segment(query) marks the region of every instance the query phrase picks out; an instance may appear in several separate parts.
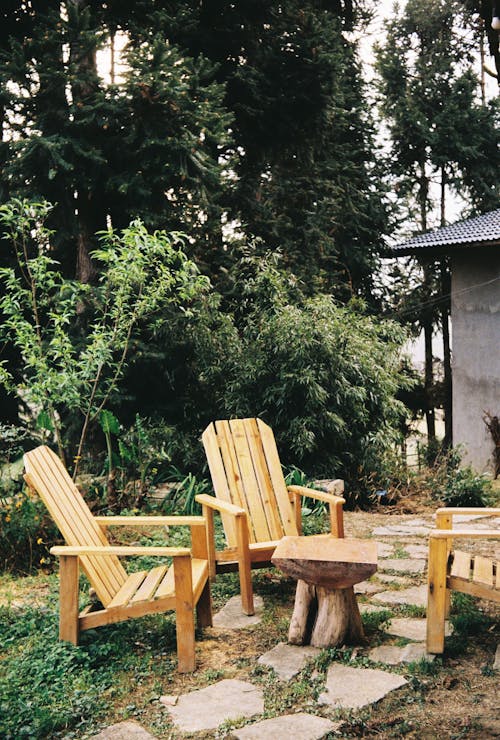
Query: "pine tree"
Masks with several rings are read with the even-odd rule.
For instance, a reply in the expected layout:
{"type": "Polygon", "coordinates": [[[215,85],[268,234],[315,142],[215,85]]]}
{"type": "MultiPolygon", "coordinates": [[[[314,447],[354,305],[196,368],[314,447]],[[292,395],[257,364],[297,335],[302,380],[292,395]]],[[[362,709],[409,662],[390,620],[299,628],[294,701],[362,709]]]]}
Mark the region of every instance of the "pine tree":
{"type": "MultiPolygon", "coordinates": [[[[234,117],[233,131],[236,178],[230,213],[239,217],[244,234],[261,238],[265,247],[281,250],[288,267],[303,279],[309,291],[332,290],[342,297],[360,292],[371,299],[372,279],[386,221],[373,146],[372,127],[354,44],[345,31],[363,28],[365,3],[357,3],[353,12],[352,3],[280,2],[225,3],[185,1],[167,6],[171,14],[156,14],[154,23],[193,58],[201,53],[218,66],[217,79],[226,85],[225,104],[234,117]]],[[[136,16],[142,15],[147,1],[136,4],[136,16]]]]}
{"type": "MultiPolygon", "coordinates": [[[[190,230],[194,239],[211,242],[210,229],[220,243],[220,207],[214,205],[225,189],[222,166],[219,161],[220,143],[227,141],[230,118],[222,104],[223,88],[214,81],[213,65],[200,59],[195,61],[178,52],[166,39],[154,38],[151,20],[144,14],[145,37],[131,35],[124,78],[112,86],[104,82],[95,58],[99,49],[109,44],[109,36],[119,28],[123,11],[110,4],[93,0],[67,0],[62,3],[51,1],[15,5],[10,17],[16,33],[2,37],[2,54],[0,60],[0,90],[4,119],[2,166],[10,194],[46,199],[56,204],[50,223],[56,234],[54,246],[66,273],[86,282],[95,279],[91,253],[97,246],[96,232],[105,228],[109,221],[120,227],[140,214],[155,228],[190,230]]],[[[199,243],[193,251],[204,252],[199,243]]]]}

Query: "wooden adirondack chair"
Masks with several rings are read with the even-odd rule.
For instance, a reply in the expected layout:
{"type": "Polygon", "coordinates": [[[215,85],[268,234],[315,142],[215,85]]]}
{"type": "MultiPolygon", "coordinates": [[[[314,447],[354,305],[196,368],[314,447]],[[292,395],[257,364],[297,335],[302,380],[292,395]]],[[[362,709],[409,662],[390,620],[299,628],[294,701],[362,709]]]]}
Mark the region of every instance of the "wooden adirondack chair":
{"type": "MultiPolygon", "coordinates": [[[[314,498],[329,504],[331,531],[336,537],[343,537],[343,498],[332,494],[299,486],[286,486],[273,433],[270,427],[258,418],[215,421],[206,428],[202,436],[216,497],[203,494],[195,498],[202,506],[207,525],[210,573],[213,580],[218,572],[239,571],[243,612],[249,615],[254,614],[251,568],[269,566],[277,544],[284,535],[301,535],[301,500],[303,496],[314,498]],[[225,550],[215,551],[213,511],[220,512],[228,545],[225,550]]],[[[337,480],[336,492],[343,493],[343,481],[337,480]]]]}
{"type": "Polygon", "coordinates": [[[196,605],[198,620],[201,626],[211,625],[212,621],[207,550],[206,522],[202,517],[124,516],[94,517],[61,461],[48,447],[42,446],[24,455],[26,485],[40,495],[65,540],[66,545],[53,547],[50,552],[60,557],[60,620],[59,637],[76,645],[80,631],[153,613],[176,610],[178,669],[181,673],[195,669],[194,616],[193,611],[196,605]],[[188,525],[191,529],[192,549],[184,548],[110,545],[105,534],[107,526],[146,526],[188,525]],[[161,565],[150,570],[127,574],[118,557],[135,555],[173,557],[173,566],[161,565]],[[78,613],[80,566],[88,579],[102,605],[95,610],[90,606],[78,613]]]}
{"type": "Polygon", "coordinates": [[[500,560],[487,558],[472,553],[453,549],[453,540],[473,540],[500,538],[500,529],[468,531],[453,528],[453,516],[460,515],[500,516],[500,508],[442,508],[437,511],[436,516],[437,529],[431,532],[429,544],[427,624],[427,652],[432,653],[440,653],[444,652],[445,628],[445,619],[449,611],[450,597],[451,590],[469,594],[477,597],[500,602],[500,560]]]}

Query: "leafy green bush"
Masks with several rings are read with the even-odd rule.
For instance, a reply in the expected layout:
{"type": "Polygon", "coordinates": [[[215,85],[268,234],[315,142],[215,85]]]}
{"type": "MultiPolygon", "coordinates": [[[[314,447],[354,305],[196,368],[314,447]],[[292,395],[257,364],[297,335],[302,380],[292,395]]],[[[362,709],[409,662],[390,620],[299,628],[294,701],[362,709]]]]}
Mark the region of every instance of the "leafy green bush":
{"type": "Polygon", "coordinates": [[[164,321],[163,309],[170,307],[187,309],[193,298],[208,289],[208,281],[182,251],[183,237],[179,233],[149,232],[138,219],[119,233],[110,229],[100,235],[100,248],[91,255],[100,268],[98,287],[67,280],[51,256],[52,233],[43,225],[51,210],[51,204],[14,199],[0,207],[0,222],[5,230],[4,237],[13,245],[16,267],[0,268],[0,280],[3,290],[0,305],[4,320],[0,328],[0,338],[13,344],[21,359],[21,382],[16,384],[7,367],[0,363],[0,383],[17,395],[49,440],[55,439],[59,454],[63,460],[69,429],[77,425],[76,447],[68,457],[78,468],[87,434],[113,396],[122,377],[134,330],[141,323],[155,328],[164,321]]]}
{"type": "Polygon", "coordinates": [[[455,507],[483,507],[488,505],[490,500],[492,489],[491,481],[483,475],[479,475],[469,466],[450,471],[440,498],[446,506],[455,507]]]}
{"type": "Polygon", "coordinates": [[[15,571],[21,573],[28,573],[37,568],[50,566],[51,560],[49,550],[58,537],[57,529],[48,515],[45,507],[39,498],[30,494],[19,482],[12,481],[9,486],[4,486],[0,494],[0,563],[2,570],[15,571]]]}
{"type": "Polygon", "coordinates": [[[444,505],[452,507],[483,507],[489,504],[492,491],[492,485],[490,479],[474,471],[472,467],[461,465],[461,451],[458,447],[454,449],[442,452],[437,456],[433,465],[424,476],[428,484],[431,497],[444,505]]]}
{"type": "Polygon", "coordinates": [[[175,669],[174,661],[166,657],[165,652],[175,654],[175,629],[173,617],[161,615],[84,633],[79,647],[58,641],[57,614],[52,598],[44,609],[15,609],[0,607],[0,652],[2,656],[2,669],[0,673],[0,737],[10,740],[22,738],[37,738],[80,737],[90,728],[94,728],[110,703],[124,698],[130,693],[130,674],[134,675],[134,682],[139,681],[141,676],[167,676],[175,669]]]}
{"type": "Polygon", "coordinates": [[[256,268],[256,278],[242,291],[255,290],[254,294],[246,297],[250,309],[241,324],[239,344],[231,353],[231,366],[223,397],[225,408],[234,416],[261,416],[274,428],[283,463],[297,465],[310,475],[347,478],[352,484],[350,488],[351,502],[356,494],[356,485],[362,473],[378,468],[383,452],[398,439],[400,419],[405,407],[396,400],[397,391],[405,380],[400,370],[401,348],[405,336],[400,327],[390,322],[377,320],[365,314],[363,305],[356,300],[347,306],[338,306],[331,297],[326,295],[298,300],[289,287],[289,276],[277,271],[274,264],[263,260],[256,268]],[[254,300],[252,311],[250,297],[254,300]]]}

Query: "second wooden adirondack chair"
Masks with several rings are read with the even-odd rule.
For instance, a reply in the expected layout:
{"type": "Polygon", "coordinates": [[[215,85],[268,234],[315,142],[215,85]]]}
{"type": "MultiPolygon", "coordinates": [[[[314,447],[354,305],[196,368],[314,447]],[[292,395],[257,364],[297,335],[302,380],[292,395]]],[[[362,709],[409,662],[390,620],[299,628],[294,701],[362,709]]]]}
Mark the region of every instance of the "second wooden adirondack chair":
{"type": "Polygon", "coordinates": [[[469,551],[465,552],[455,548],[453,540],[463,542],[470,540],[500,539],[500,529],[461,530],[453,527],[453,517],[461,515],[488,517],[500,517],[500,508],[443,508],[436,511],[436,529],[430,533],[428,571],[427,638],[427,652],[436,654],[443,653],[445,640],[445,621],[450,605],[450,592],[453,590],[481,598],[500,602],[500,559],[496,558],[487,558],[469,551]]]}
{"type": "MultiPolygon", "coordinates": [[[[343,537],[343,497],[303,487],[286,485],[273,433],[270,427],[258,418],[215,421],[206,428],[202,436],[216,497],[203,494],[196,497],[207,520],[210,573],[213,580],[217,573],[238,570],[243,610],[248,616],[254,613],[251,569],[271,565],[271,559],[278,542],[285,535],[296,536],[302,534],[301,517],[301,502],[303,496],[317,499],[329,505],[331,532],[338,537],[343,537]],[[218,552],[215,547],[213,511],[220,512],[228,545],[226,549],[218,552]]],[[[344,491],[343,481],[337,480],[335,490],[340,494],[344,491]]]]}
{"type": "Polygon", "coordinates": [[[60,557],[60,614],[59,637],[76,645],[80,631],[153,613],[176,610],[178,668],[180,672],[194,671],[195,665],[194,610],[196,606],[200,626],[210,626],[212,621],[207,550],[206,522],[202,517],[126,516],[94,517],[61,461],[48,447],[42,446],[25,454],[25,479],[29,487],[40,495],[66,542],[65,546],[52,547],[51,553],[60,557]],[[191,529],[192,549],[184,548],[110,545],[105,533],[108,526],[152,526],[188,525],[191,529]],[[139,555],[173,557],[173,566],[161,565],[149,571],[138,571],[127,575],[118,557],[139,555]],[[81,566],[102,605],[96,609],[87,606],[79,615],[79,570],[81,566]]]}

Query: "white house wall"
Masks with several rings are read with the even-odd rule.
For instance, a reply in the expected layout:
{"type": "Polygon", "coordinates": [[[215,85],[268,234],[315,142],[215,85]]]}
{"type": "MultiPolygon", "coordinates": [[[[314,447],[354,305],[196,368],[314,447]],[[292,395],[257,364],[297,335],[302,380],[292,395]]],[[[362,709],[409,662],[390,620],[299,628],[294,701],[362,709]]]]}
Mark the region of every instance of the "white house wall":
{"type": "Polygon", "coordinates": [[[483,420],[485,410],[496,416],[500,416],[500,247],[483,249],[471,247],[452,257],[452,308],[453,384],[453,445],[463,445],[465,452],[465,460],[480,472],[493,471],[492,461],[493,442],[483,420]]]}

